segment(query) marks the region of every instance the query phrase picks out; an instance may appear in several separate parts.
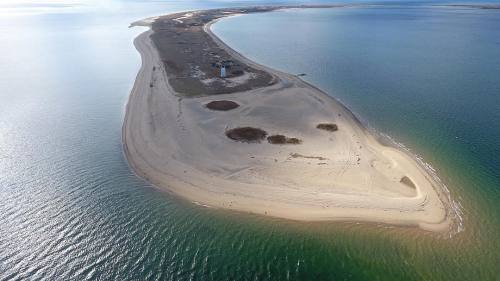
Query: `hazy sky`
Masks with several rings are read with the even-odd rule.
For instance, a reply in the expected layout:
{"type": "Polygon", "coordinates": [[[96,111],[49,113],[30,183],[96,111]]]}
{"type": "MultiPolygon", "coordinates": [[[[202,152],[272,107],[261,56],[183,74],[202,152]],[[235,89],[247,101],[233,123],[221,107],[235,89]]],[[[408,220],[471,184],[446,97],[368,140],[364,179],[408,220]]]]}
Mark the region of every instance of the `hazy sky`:
{"type": "MultiPolygon", "coordinates": [[[[224,3],[230,2],[235,3],[243,3],[243,5],[254,3],[271,3],[275,1],[271,0],[193,0],[182,0],[172,1],[166,0],[164,1],[158,0],[73,0],[0,0],[0,16],[6,16],[20,14],[28,14],[49,13],[53,12],[64,13],[80,12],[85,9],[90,9],[113,12],[120,9],[127,2],[176,2],[181,1],[188,6],[190,2],[199,2],[224,3]]],[[[276,0],[275,3],[294,2],[304,3],[349,2],[355,3],[380,2],[392,2],[436,3],[438,2],[457,3],[478,3],[480,2],[499,3],[500,0],[482,0],[478,1],[462,0],[276,0]]]]}

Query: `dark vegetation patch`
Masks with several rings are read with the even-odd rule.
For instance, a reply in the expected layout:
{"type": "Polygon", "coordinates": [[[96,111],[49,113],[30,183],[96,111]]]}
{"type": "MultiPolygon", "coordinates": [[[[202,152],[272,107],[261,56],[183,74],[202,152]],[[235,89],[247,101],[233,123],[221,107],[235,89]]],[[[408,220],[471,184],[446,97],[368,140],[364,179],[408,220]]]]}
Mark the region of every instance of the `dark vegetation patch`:
{"type": "Polygon", "coordinates": [[[296,138],[290,138],[283,135],[273,135],[267,137],[268,142],[272,144],[301,144],[302,142],[300,139],[296,138]]]}
{"type": "Polygon", "coordinates": [[[231,74],[236,77],[236,76],[240,76],[244,74],[244,71],[242,70],[234,70],[236,71],[232,71],[231,74]]]}
{"type": "Polygon", "coordinates": [[[401,178],[400,182],[407,186],[408,186],[415,189],[416,187],[412,180],[406,176],[405,176],[401,178]]]}
{"type": "Polygon", "coordinates": [[[263,130],[258,128],[248,127],[239,127],[237,128],[231,129],[226,131],[226,136],[231,139],[237,141],[251,143],[255,142],[259,142],[264,139],[267,135],[267,132],[263,130]]]}
{"type": "MultiPolygon", "coordinates": [[[[257,69],[235,58],[213,40],[211,36],[204,31],[203,25],[211,21],[225,16],[229,13],[236,13],[257,12],[262,10],[255,7],[255,9],[237,9],[209,10],[198,13],[193,13],[192,17],[179,20],[175,19],[185,16],[185,12],[162,16],[153,23],[152,28],[154,32],[151,37],[163,63],[170,84],[176,92],[188,96],[212,95],[245,91],[270,85],[276,82],[274,76],[265,71],[257,69]],[[237,77],[247,72],[253,75],[247,81],[229,88],[221,76],[222,65],[226,70],[226,78],[237,77]],[[204,83],[208,78],[212,83],[204,83]]],[[[271,9],[267,7],[266,11],[271,9]]]]}
{"type": "Polygon", "coordinates": [[[319,129],[328,131],[333,132],[338,130],[338,126],[336,124],[330,123],[320,123],[315,127],[319,129]]]}
{"type": "Polygon", "coordinates": [[[212,110],[226,111],[234,109],[240,106],[239,105],[239,104],[233,101],[225,100],[219,100],[215,101],[212,101],[206,104],[206,107],[212,110]]]}
{"type": "Polygon", "coordinates": [[[328,160],[327,158],[319,156],[309,156],[303,155],[296,153],[294,153],[289,155],[293,158],[299,158],[314,159],[322,161],[328,160]]]}

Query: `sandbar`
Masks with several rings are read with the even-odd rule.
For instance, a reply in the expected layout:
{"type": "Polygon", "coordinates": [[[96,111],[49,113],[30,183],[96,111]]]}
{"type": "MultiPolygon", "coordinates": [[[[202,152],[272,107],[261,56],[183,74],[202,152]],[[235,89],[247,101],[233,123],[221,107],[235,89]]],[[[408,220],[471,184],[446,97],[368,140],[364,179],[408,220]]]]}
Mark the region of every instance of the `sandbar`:
{"type": "Polygon", "coordinates": [[[442,185],[430,171],[408,152],[381,142],[376,134],[369,130],[340,102],[294,75],[275,70],[251,61],[229,47],[210,31],[210,25],[218,19],[232,15],[277,10],[285,7],[258,7],[241,9],[224,9],[188,12],[162,16],[136,23],[152,27],[135,39],[134,43],[142,58],[142,65],[127,103],[123,129],[123,147],[129,164],[136,174],[158,187],[201,205],[300,221],[356,221],[385,223],[404,226],[415,226],[432,231],[447,231],[452,223],[450,200],[442,185]],[[255,128],[266,132],[253,141],[239,141],[228,137],[227,132],[236,128],[255,128]],[[206,105],[214,101],[228,101],[238,105],[226,110],[212,110],[206,105]],[[228,76],[220,77],[221,65],[228,65],[228,76]],[[275,136],[267,142],[265,136],[275,136]]]}

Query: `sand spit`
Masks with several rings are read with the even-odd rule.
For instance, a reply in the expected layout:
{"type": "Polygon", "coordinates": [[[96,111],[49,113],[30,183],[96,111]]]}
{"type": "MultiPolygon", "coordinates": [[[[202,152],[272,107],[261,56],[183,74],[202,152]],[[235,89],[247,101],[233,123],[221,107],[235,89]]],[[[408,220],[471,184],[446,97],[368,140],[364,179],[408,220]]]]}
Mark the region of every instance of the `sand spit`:
{"type": "MultiPolygon", "coordinates": [[[[341,104],[318,89],[306,83],[296,76],[273,70],[250,61],[228,47],[210,32],[210,25],[215,19],[246,11],[238,10],[192,11],[188,17],[181,13],[158,18],[163,20],[163,29],[172,22],[173,31],[180,32],[190,26],[199,27],[199,15],[203,14],[202,27],[196,31],[210,40],[244,71],[258,75],[263,78],[241,86],[242,91],[224,88],[224,94],[212,95],[192,95],[177,92],[169,81],[177,73],[161,60],[161,55],[152,38],[155,28],[138,36],[134,43],[142,58],[142,65],[127,104],[123,130],[124,151],[130,165],[137,174],[159,187],[203,205],[295,220],[314,221],[338,220],[380,222],[406,226],[411,225],[434,231],[447,231],[452,224],[450,202],[440,183],[410,155],[396,148],[383,145],[359,123],[353,114],[341,104]],[[241,142],[230,138],[225,134],[232,128],[256,127],[269,135],[292,136],[301,142],[293,145],[276,145],[267,141],[241,142]],[[240,105],[227,111],[210,110],[205,105],[216,100],[230,100],[240,105]],[[318,124],[336,124],[336,130],[322,130],[317,128],[318,124]],[[182,23],[174,20],[182,17],[182,23]]],[[[185,91],[189,89],[177,81],[175,86],[185,91]]],[[[204,89],[202,84],[197,84],[196,93],[204,89]]],[[[201,44],[210,51],[210,44],[201,44]]]]}

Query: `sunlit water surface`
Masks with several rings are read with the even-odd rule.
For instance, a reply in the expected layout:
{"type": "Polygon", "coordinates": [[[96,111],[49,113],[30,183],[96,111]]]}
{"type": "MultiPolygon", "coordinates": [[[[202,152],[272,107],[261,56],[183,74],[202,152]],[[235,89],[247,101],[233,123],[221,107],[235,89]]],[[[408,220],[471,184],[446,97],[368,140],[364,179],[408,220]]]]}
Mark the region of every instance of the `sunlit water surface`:
{"type": "Polygon", "coordinates": [[[216,33],[237,49],[257,61],[293,73],[307,73],[305,79],[317,85],[352,108],[365,122],[379,131],[390,135],[432,164],[464,210],[465,230],[449,238],[413,229],[354,223],[299,223],[201,208],[158,190],[136,177],[129,169],[122,153],[121,130],[125,103],[141,63],[131,40],[144,29],[127,27],[130,22],[149,16],[176,11],[253,3],[169,1],[95,1],[100,4],[0,6],[0,240],[0,280],[429,280],[495,280],[499,274],[500,192],[500,98],[500,12],[488,10],[425,8],[412,6],[274,12],[226,19],[214,26],[216,33]]]}

